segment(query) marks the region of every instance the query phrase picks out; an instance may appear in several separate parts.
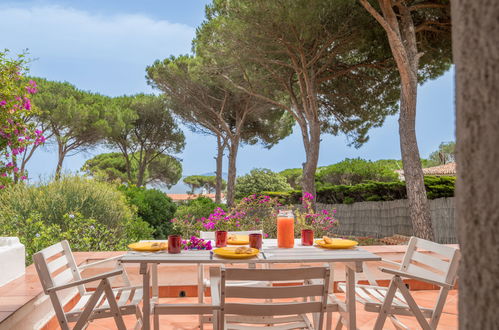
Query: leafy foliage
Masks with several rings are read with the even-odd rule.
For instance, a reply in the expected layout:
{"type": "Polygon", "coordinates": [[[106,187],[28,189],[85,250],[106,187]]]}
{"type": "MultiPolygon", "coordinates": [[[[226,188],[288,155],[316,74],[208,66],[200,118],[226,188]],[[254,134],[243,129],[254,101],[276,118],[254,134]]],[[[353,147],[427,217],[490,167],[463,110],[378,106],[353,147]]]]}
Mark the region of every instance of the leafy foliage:
{"type": "Polygon", "coordinates": [[[37,251],[63,240],[68,240],[71,247],[74,251],[107,251],[126,250],[129,243],[143,239],[149,239],[153,230],[143,221],[139,219],[128,219],[119,227],[109,228],[100,222],[94,219],[84,218],[81,214],[77,213],[65,214],[62,220],[64,226],[54,223],[46,223],[39,214],[34,213],[26,217],[16,215],[8,218],[2,217],[0,220],[0,234],[7,236],[15,236],[20,238],[21,243],[25,245],[26,251],[26,263],[30,265],[32,256],[37,251]]]}
{"type": "MultiPolygon", "coordinates": [[[[355,202],[374,201],[388,201],[402,199],[406,199],[407,197],[405,182],[380,182],[370,181],[364,183],[353,185],[325,185],[317,189],[317,202],[328,204],[350,204],[355,202]]],[[[425,185],[428,199],[433,199],[445,197],[454,197],[455,177],[441,177],[425,176],[425,185]]],[[[263,192],[266,194],[279,200],[282,204],[299,204],[301,197],[301,191],[297,190],[287,192],[263,192]]]]}
{"type": "Polygon", "coordinates": [[[159,169],[155,173],[161,173],[161,169],[168,165],[168,161],[164,156],[170,154],[176,154],[182,151],[185,145],[185,136],[167,108],[164,98],[151,95],[140,94],[133,96],[125,96],[117,98],[114,101],[118,109],[115,113],[115,117],[124,119],[116,121],[107,137],[109,145],[120,150],[125,160],[128,181],[138,186],[146,185],[147,172],[151,167],[159,169]],[[136,175],[134,175],[134,167],[136,167],[136,175]]]}
{"type": "Polygon", "coordinates": [[[80,177],[63,176],[60,180],[41,184],[37,186],[25,185],[17,185],[0,192],[0,218],[5,214],[11,214],[16,215],[23,219],[29,218],[33,212],[38,213],[46,224],[59,224],[65,231],[64,215],[79,213],[85,218],[94,219],[108,228],[117,228],[124,222],[134,217],[133,210],[128,206],[125,198],[121,192],[117,191],[115,187],[106,183],[80,177]]]}
{"type": "Polygon", "coordinates": [[[240,198],[265,191],[283,191],[292,190],[291,186],[287,183],[286,178],[268,169],[252,169],[249,174],[242,176],[238,178],[236,183],[235,192],[236,198],[240,198]]]}
{"type": "MultiPolygon", "coordinates": [[[[210,193],[215,190],[216,186],[216,176],[191,175],[193,176],[188,176],[183,179],[183,182],[188,185],[191,189],[191,193],[193,193],[194,194],[196,190],[201,188],[205,189],[208,193],[210,193]]],[[[222,190],[226,188],[226,181],[222,179],[222,190]]]]}
{"type": "Polygon", "coordinates": [[[23,165],[20,170],[17,163],[18,158],[25,153],[28,147],[43,143],[45,138],[40,130],[36,130],[35,124],[27,119],[38,112],[31,106],[31,98],[37,91],[37,85],[35,81],[23,79],[23,76],[26,72],[26,61],[23,54],[15,59],[11,59],[7,58],[7,52],[0,52],[0,175],[0,189],[13,181],[16,182],[20,179],[26,179],[26,174],[23,165]]]}
{"type": "Polygon", "coordinates": [[[301,187],[301,182],[302,178],[303,170],[299,168],[295,168],[293,169],[287,169],[280,172],[278,173],[282,176],[286,178],[286,180],[290,186],[294,189],[300,189],[301,187]]]}
{"type": "Polygon", "coordinates": [[[58,157],[58,164],[56,170],[56,179],[60,176],[64,159],[69,153],[73,154],[93,147],[104,138],[104,137],[110,130],[110,122],[116,119],[111,117],[114,111],[110,111],[111,103],[111,99],[102,95],[79,90],[73,85],[67,82],[55,82],[40,78],[37,78],[39,92],[33,97],[33,102],[40,110],[39,121],[44,124],[50,132],[55,138],[55,143],[57,147],[58,157]]]}
{"type": "Polygon", "coordinates": [[[132,186],[127,186],[123,185],[118,189],[125,194],[129,203],[137,208],[137,215],[151,226],[154,230],[154,238],[159,239],[165,239],[172,232],[171,227],[171,222],[177,209],[176,204],[164,193],[156,189],[147,189],[142,187],[132,186]]]}
{"type": "Polygon", "coordinates": [[[353,185],[368,181],[378,181],[382,182],[397,181],[399,176],[394,172],[394,168],[397,164],[392,164],[388,161],[379,161],[373,162],[358,158],[356,159],[346,159],[343,161],[335,164],[320,168],[316,174],[316,180],[322,184],[339,185],[353,185]]]}
{"type": "MultiPolygon", "coordinates": [[[[96,156],[86,161],[82,168],[82,170],[96,179],[102,181],[124,183],[132,184],[137,181],[138,162],[136,160],[140,156],[131,157],[131,182],[129,182],[129,177],[127,169],[126,160],[121,153],[104,153],[96,156]]],[[[146,184],[161,185],[165,186],[169,188],[178,182],[181,177],[182,171],[182,166],[178,159],[171,156],[162,154],[156,157],[148,166],[144,174],[144,179],[146,184]]]]}
{"type": "Polygon", "coordinates": [[[212,199],[205,197],[198,197],[198,198],[182,203],[184,204],[179,205],[175,214],[175,219],[196,219],[207,218],[214,209],[218,208],[226,210],[226,207],[222,204],[218,204],[212,201],[212,199]]]}
{"type": "Polygon", "coordinates": [[[428,166],[434,166],[446,164],[450,162],[455,162],[455,142],[442,142],[439,146],[438,150],[432,152],[429,156],[428,162],[429,162],[428,166]]]}

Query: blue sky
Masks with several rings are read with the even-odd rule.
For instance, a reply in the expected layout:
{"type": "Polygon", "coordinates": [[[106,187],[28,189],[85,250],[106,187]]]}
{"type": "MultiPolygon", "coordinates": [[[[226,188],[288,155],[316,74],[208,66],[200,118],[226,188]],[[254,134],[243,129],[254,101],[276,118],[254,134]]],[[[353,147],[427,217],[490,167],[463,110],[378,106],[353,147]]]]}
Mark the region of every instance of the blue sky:
{"type": "MultiPolygon", "coordinates": [[[[9,48],[13,54],[29,49],[30,56],[34,59],[30,66],[31,74],[54,80],[68,81],[80,88],[112,96],[152,91],[145,81],[145,67],[157,59],[190,52],[192,39],[196,28],[203,19],[206,0],[105,0],[58,1],[54,0],[27,1],[23,0],[10,1],[0,0],[0,49],[9,48]]],[[[420,87],[418,102],[417,132],[421,156],[426,157],[443,141],[454,141],[454,73],[452,69],[437,80],[431,81],[420,87]]],[[[348,158],[360,157],[373,160],[391,158],[400,158],[397,117],[389,117],[381,128],[371,129],[369,142],[358,149],[350,147],[344,136],[323,136],[322,140],[319,165],[327,165],[348,158]]],[[[238,174],[244,174],[256,167],[264,167],[277,171],[287,168],[301,167],[305,155],[299,132],[296,128],[294,133],[270,150],[257,146],[245,146],[239,151],[238,174]]],[[[213,172],[216,143],[214,138],[194,134],[185,129],[187,146],[181,155],[185,175],[213,172]]],[[[48,145],[34,156],[28,168],[31,181],[52,175],[56,166],[55,148],[48,145]]],[[[70,157],[65,160],[65,171],[76,172],[86,160],[105,149],[99,148],[70,157]]]]}

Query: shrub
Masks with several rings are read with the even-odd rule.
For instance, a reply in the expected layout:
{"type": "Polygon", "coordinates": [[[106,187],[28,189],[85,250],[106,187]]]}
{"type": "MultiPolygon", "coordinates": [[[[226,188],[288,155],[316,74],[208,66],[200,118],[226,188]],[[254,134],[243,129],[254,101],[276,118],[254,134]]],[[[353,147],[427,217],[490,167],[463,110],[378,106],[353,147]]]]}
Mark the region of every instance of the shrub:
{"type": "Polygon", "coordinates": [[[151,225],[154,230],[154,238],[161,239],[166,238],[172,231],[171,219],[173,218],[177,208],[176,204],[167,196],[162,192],[156,189],[148,189],[132,185],[128,186],[123,185],[118,188],[125,194],[129,203],[137,208],[137,215],[142,219],[151,225]]]}
{"type": "Polygon", "coordinates": [[[340,185],[353,185],[368,181],[378,181],[382,182],[397,181],[399,176],[394,171],[396,165],[396,161],[391,162],[386,160],[383,160],[374,162],[358,158],[356,159],[345,159],[344,161],[318,169],[316,176],[316,180],[321,184],[340,185]]]}
{"type": "Polygon", "coordinates": [[[222,204],[215,203],[213,200],[207,197],[202,197],[202,196],[195,199],[187,201],[180,205],[179,205],[175,214],[175,218],[180,219],[192,218],[194,219],[207,218],[212,213],[214,209],[219,208],[226,210],[226,207],[222,204]]]}
{"type": "Polygon", "coordinates": [[[0,235],[18,236],[21,242],[25,245],[27,258],[25,263],[30,264],[34,253],[44,248],[63,240],[67,240],[74,251],[95,251],[118,250],[125,250],[130,242],[150,238],[152,231],[148,224],[138,218],[128,219],[115,228],[109,228],[105,225],[94,219],[85,218],[79,213],[63,215],[63,219],[64,227],[56,223],[48,224],[43,221],[41,215],[33,212],[30,216],[26,217],[11,214],[3,217],[0,222],[0,235]]]}
{"type": "Polygon", "coordinates": [[[254,169],[248,174],[238,178],[235,187],[235,198],[241,198],[255,194],[260,194],[264,191],[283,191],[292,190],[291,186],[287,183],[286,178],[268,169],[254,169]]]}
{"type": "Polygon", "coordinates": [[[278,174],[286,178],[286,180],[290,186],[294,189],[301,189],[301,183],[303,171],[301,168],[296,168],[292,169],[287,169],[280,172],[278,174]]]}
{"type": "Polygon", "coordinates": [[[276,223],[277,207],[280,205],[277,200],[268,196],[251,195],[242,199],[233,209],[227,211],[220,207],[217,207],[206,217],[197,218],[191,215],[184,217],[176,217],[173,221],[175,230],[184,237],[199,235],[199,231],[207,231],[222,230],[235,231],[256,230],[261,229],[268,236],[275,237],[276,233],[276,223]]]}
{"type": "Polygon", "coordinates": [[[109,228],[118,228],[126,221],[133,218],[133,211],[127,204],[125,197],[112,185],[86,178],[76,176],[72,177],[67,176],[58,180],[36,186],[19,184],[0,191],[0,219],[8,214],[17,216],[21,219],[28,219],[34,212],[38,214],[45,224],[59,224],[62,230],[67,230],[64,215],[80,213],[85,219],[93,219],[109,228]]]}
{"type": "MultiPolygon", "coordinates": [[[[317,202],[328,204],[351,204],[355,202],[372,201],[388,201],[402,199],[406,199],[407,197],[405,182],[379,182],[369,181],[369,182],[353,185],[324,185],[317,188],[317,202]]],[[[455,177],[441,177],[427,176],[425,179],[425,185],[427,192],[427,198],[432,199],[447,197],[451,197],[454,195],[455,177]]],[[[283,204],[300,204],[301,191],[296,190],[287,192],[265,192],[270,196],[277,199],[283,204]]]]}

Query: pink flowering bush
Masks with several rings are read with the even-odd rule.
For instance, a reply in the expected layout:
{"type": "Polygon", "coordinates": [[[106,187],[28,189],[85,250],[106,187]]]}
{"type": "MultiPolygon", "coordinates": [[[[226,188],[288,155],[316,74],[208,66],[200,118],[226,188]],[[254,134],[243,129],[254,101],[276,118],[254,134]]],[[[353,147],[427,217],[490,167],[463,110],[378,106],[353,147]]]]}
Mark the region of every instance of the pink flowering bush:
{"type": "Polygon", "coordinates": [[[312,194],[305,192],[301,198],[302,204],[302,210],[298,209],[294,211],[298,226],[296,227],[297,234],[303,229],[314,229],[314,237],[321,237],[325,235],[331,235],[334,228],[338,225],[338,221],[335,219],[336,209],[330,211],[323,209],[317,212],[313,210],[312,204],[314,197],[312,194]]]}
{"type": "Polygon", "coordinates": [[[195,236],[190,236],[192,237],[188,240],[182,240],[182,249],[185,250],[212,250],[212,248],[211,241],[206,241],[203,239],[199,238],[195,236]]]}
{"type": "Polygon", "coordinates": [[[180,233],[182,236],[187,237],[194,235],[199,235],[199,231],[212,231],[221,230],[234,231],[263,230],[267,237],[276,237],[276,225],[277,207],[280,206],[276,199],[268,196],[254,194],[241,200],[235,207],[230,210],[226,211],[220,207],[216,207],[212,213],[207,217],[203,217],[196,219],[191,217],[177,218],[172,220],[175,231],[180,233]]]}
{"type": "Polygon", "coordinates": [[[18,179],[25,180],[26,176],[17,166],[17,157],[23,154],[28,146],[32,144],[38,145],[45,142],[45,138],[40,130],[36,130],[33,123],[28,120],[35,112],[31,104],[30,96],[37,92],[37,86],[35,81],[31,80],[27,81],[23,76],[25,73],[25,61],[22,55],[14,60],[6,58],[6,52],[0,52],[0,189],[18,179]]]}

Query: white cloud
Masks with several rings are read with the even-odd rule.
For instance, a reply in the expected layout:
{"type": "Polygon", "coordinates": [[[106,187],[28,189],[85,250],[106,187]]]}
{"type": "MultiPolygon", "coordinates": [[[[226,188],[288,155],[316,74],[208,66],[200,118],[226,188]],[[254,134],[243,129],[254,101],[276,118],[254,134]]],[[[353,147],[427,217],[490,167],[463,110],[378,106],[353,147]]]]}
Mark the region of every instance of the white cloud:
{"type": "Polygon", "coordinates": [[[194,35],[194,28],[181,24],[172,23],[162,20],[155,20],[146,16],[137,14],[122,14],[111,16],[97,15],[78,10],[56,6],[46,6],[29,8],[0,8],[0,31],[4,31],[0,36],[0,46],[15,49],[29,48],[32,56],[42,58],[48,56],[69,59],[102,60],[108,60],[112,59],[134,63],[175,54],[189,52],[191,39],[194,35]]]}

